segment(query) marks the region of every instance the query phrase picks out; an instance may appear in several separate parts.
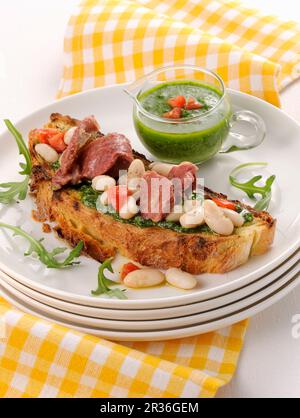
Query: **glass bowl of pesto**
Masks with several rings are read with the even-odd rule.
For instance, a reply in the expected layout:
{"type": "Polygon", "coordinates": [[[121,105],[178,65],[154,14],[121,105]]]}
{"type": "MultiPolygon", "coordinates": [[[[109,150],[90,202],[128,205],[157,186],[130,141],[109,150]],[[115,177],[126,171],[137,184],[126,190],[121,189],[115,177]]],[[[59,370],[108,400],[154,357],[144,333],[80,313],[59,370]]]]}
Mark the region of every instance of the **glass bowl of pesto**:
{"type": "Polygon", "coordinates": [[[174,163],[185,161],[200,163],[210,159],[219,152],[226,153],[238,150],[247,150],[257,146],[263,141],[266,131],[264,122],[260,116],[250,111],[240,110],[233,112],[223,80],[215,73],[209,70],[195,66],[186,65],[160,68],[137,80],[126,88],[125,90],[134,101],[133,118],[135,129],[142,143],[151,154],[162,161],[174,163]]]}

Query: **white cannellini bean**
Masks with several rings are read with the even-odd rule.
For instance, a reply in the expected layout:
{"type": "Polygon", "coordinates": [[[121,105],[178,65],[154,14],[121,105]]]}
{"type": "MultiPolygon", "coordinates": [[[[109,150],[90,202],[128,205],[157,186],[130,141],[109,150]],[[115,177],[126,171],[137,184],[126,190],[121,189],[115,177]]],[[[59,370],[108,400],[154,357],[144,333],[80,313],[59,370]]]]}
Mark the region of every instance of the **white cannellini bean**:
{"type": "Polygon", "coordinates": [[[118,184],[121,185],[127,185],[128,181],[127,174],[123,174],[125,175],[120,176],[118,180],[118,184]]]}
{"type": "Polygon", "coordinates": [[[130,178],[128,181],[128,189],[133,192],[135,192],[139,190],[141,181],[141,178],[136,177],[134,178],[130,178]]]}
{"type": "Polygon", "coordinates": [[[165,176],[167,177],[170,171],[175,165],[171,164],[164,163],[158,162],[154,162],[149,165],[149,167],[150,169],[163,176],[165,176]]]}
{"type": "Polygon", "coordinates": [[[241,227],[244,223],[245,221],[242,215],[236,211],[225,208],[222,208],[223,212],[232,222],[235,227],[241,227]]]}
{"type": "Polygon", "coordinates": [[[116,183],[115,179],[109,176],[105,175],[100,175],[95,177],[94,177],[92,181],[92,188],[97,191],[104,191],[116,185],[116,183]]]}
{"type": "Polygon", "coordinates": [[[139,159],[134,159],[130,165],[128,169],[128,179],[135,178],[142,178],[145,173],[145,167],[143,162],[139,159]]]}
{"type": "Polygon", "coordinates": [[[204,219],[207,225],[215,232],[221,235],[231,235],[233,231],[234,227],[233,222],[227,217],[225,215],[221,208],[217,206],[217,204],[211,200],[204,200],[204,219]]]}
{"type": "Polygon", "coordinates": [[[66,145],[70,145],[68,144],[70,143],[74,133],[77,128],[76,126],[71,128],[67,131],[66,132],[64,136],[64,141],[66,145]]]}
{"type": "Polygon", "coordinates": [[[202,201],[195,199],[194,200],[190,199],[191,200],[185,200],[184,203],[184,207],[183,205],[184,212],[189,212],[196,208],[201,207],[202,205],[202,201]]]}
{"type": "Polygon", "coordinates": [[[100,197],[100,203],[105,206],[109,205],[108,204],[108,195],[106,191],[102,193],[100,197]]]}
{"type": "Polygon", "coordinates": [[[138,213],[139,209],[136,203],[136,201],[134,197],[133,196],[129,196],[127,200],[127,203],[121,208],[120,209],[119,214],[122,219],[130,219],[138,213]]]}
{"type": "Polygon", "coordinates": [[[49,163],[53,163],[57,161],[59,159],[59,155],[54,148],[47,144],[40,143],[36,145],[35,146],[35,150],[45,161],[49,163]]]}
{"type": "Polygon", "coordinates": [[[135,200],[138,201],[140,198],[140,194],[141,194],[140,190],[135,191],[132,195],[132,198],[133,196],[135,200]]]}
{"type": "Polygon", "coordinates": [[[166,277],[166,281],[171,285],[181,289],[188,290],[193,288],[197,285],[197,281],[195,277],[191,274],[183,271],[177,268],[170,268],[166,271],[165,275],[166,277]]]}
{"type": "Polygon", "coordinates": [[[173,222],[178,222],[180,218],[183,214],[184,213],[182,205],[175,205],[171,213],[167,215],[166,220],[166,221],[173,222]]]}
{"type": "Polygon", "coordinates": [[[124,281],[124,285],[131,288],[143,288],[155,286],[160,284],[165,281],[165,276],[160,270],[148,268],[137,270],[131,272],[125,277],[124,281]]]}
{"type": "Polygon", "coordinates": [[[182,227],[187,228],[193,228],[201,225],[204,224],[204,211],[202,205],[201,207],[197,207],[190,211],[185,213],[180,217],[179,221],[182,227]]]}

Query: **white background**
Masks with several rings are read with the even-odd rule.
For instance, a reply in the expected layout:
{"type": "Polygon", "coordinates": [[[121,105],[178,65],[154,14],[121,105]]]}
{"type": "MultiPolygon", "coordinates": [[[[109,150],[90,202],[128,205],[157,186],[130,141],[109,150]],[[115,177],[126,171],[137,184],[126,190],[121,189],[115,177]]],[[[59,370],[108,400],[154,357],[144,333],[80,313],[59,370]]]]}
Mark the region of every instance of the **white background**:
{"type": "MultiPolygon", "coordinates": [[[[54,100],[61,75],[62,62],[63,36],[68,17],[73,7],[79,0],[0,0],[0,119],[6,117],[15,120],[54,100]]],[[[300,397],[300,339],[292,339],[292,317],[300,312],[300,287],[279,303],[251,319],[250,327],[247,333],[245,344],[240,360],[238,369],[231,383],[219,391],[219,397],[300,397]]],[[[300,21],[300,3],[295,0],[243,0],[249,5],[257,7],[269,13],[300,21]]],[[[282,108],[300,121],[300,82],[296,82],[282,93],[282,108]]]]}

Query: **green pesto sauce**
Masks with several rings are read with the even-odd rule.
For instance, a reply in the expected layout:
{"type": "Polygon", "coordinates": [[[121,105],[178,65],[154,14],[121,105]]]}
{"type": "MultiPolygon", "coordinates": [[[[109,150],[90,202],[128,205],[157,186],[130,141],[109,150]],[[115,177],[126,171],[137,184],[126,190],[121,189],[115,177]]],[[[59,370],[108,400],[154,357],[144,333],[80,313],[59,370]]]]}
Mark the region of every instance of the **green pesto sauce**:
{"type": "Polygon", "coordinates": [[[79,191],[81,198],[81,202],[86,206],[90,208],[96,209],[96,203],[98,198],[100,194],[93,189],[90,184],[82,184],[78,186],[75,188],[79,191]]]}
{"type": "Polygon", "coordinates": [[[57,161],[51,164],[52,170],[53,168],[56,172],[60,167],[60,163],[58,159],[57,161]]]}
{"type": "Polygon", "coordinates": [[[163,113],[170,111],[172,107],[166,102],[171,98],[180,95],[184,95],[187,99],[192,96],[204,105],[201,109],[189,110],[184,110],[182,118],[177,121],[183,121],[188,118],[201,115],[205,115],[210,109],[217,108],[213,112],[206,117],[205,120],[196,119],[187,123],[168,123],[168,119],[165,119],[166,122],[156,121],[145,115],[135,109],[133,117],[135,129],[141,141],[151,154],[155,156],[162,161],[178,163],[178,162],[187,161],[198,163],[205,161],[213,157],[220,149],[229,132],[229,125],[231,114],[229,104],[225,101],[218,107],[215,106],[220,102],[221,92],[211,86],[192,81],[177,81],[170,83],[163,83],[142,93],[138,98],[141,105],[146,111],[155,116],[163,117],[163,113]]]}
{"type": "Polygon", "coordinates": [[[149,219],[144,219],[142,216],[138,215],[128,220],[123,219],[115,212],[111,213],[106,213],[110,215],[115,219],[123,223],[127,223],[132,224],[136,226],[145,228],[150,227],[159,227],[173,230],[174,231],[182,233],[197,233],[204,232],[214,234],[214,232],[206,225],[202,225],[198,227],[194,228],[183,228],[179,223],[164,221],[154,222],[149,219]]]}
{"type": "MultiPolygon", "coordinates": [[[[127,220],[123,219],[119,216],[117,212],[112,211],[106,212],[105,209],[107,207],[103,207],[103,212],[108,215],[113,217],[116,220],[122,223],[131,224],[136,226],[145,228],[150,227],[159,227],[173,230],[174,231],[184,233],[197,233],[204,232],[214,234],[214,232],[206,225],[202,225],[198,227],[189,229],[183,228],[180,224],[172,222],[165,221],[155,222],[149,219],[144,219],[141,215],[137,215],[132,218],[127,220]]],[[[90,184],[84,184],[77,187],[81,197],[81,202],[86,206],[90,208],[97,210],[96,204],[97,200],[101,193],[96,192],[91,186],[90,184]]],[[[101,206],[98,205],[98,210],[101,211],[101,206]]]]}
{"type": "MultiPolygon", "coordinates": [[[[179,223],[171,222],[163,220],[164,221],[154,222],[149,219],[144,219],[141,215],[137,215],[130,219],[126,220],[120,217],[118,213],[111,208],[109,212],[106,211],[107,207],[103,206],[103,213],[113,217],[116,220],[122,223],[132,224],[133,225],[144,228],[151,227],[159,227],[173,230],[174,231],[182,233],[202,233],[204,232],[216,235],[219,235],[215,233],[205,224],[195,228],[183,228],[179,223]]],[[[101,211],[101,205],[97,204],[98,197],[102,194],[97,192],[92,188],[90,184],[83,184],[76,187],[80,194],[81,202],[86,206],[93,209],[101,211]]],[[[243,209],[242,214],[245,220],[244,226],[249,224],[254,220],[252,213],[251,213],[243,209]]],[[[191,199],[195,199],[194,194],[191,199]]]]}
{"type": "Polygon", "coordinates": [[[190,96],[194,98],[204,106],[200,109],[188,110],[183,110],[182,118],[186,118],[203,114],[215,106],[219,101],[221,96],[221,92],[211,86],[192,81],[175,81],[161,84],[146,91],[139,95],[138,99],[145,110],[152,114],[161,117],[166,112],[170,111],[173,108],[167,103],[169,99],[179,96],[184,96],[187,101],[190,96]]]}
{"type": "Polygon", "coordinates": [[[241,214],[243,217],[245,221],[245,222],[243,226],[248,225],[252,222],[253,222],[254,218],[252,213],[245,210],[243,210],[241,214]]]}

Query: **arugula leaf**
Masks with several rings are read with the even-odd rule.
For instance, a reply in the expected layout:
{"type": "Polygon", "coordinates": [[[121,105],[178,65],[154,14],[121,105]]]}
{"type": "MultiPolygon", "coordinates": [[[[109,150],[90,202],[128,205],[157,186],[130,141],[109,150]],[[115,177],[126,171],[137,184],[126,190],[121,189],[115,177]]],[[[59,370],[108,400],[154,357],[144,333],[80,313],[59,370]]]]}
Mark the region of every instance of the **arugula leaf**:
{"type": "Polygon", "coordinates": [[[21,169],[20,174],[26,176],[24,180],[19,182],[9,182],[0,184],[0,189],[7,189],[0,191],[0,203],[8,204],[12,202],[17,198],[20,200],[24,200],[26,198],[29,181],[29,175],[31,174],[32,166],[30,154],[28,149],[20,133],[13,125],[9,120],[5,119],[4,121],[8,129],[14,137],[16,141],[19,150],[19,154],[24,156],[25,160],[25,163],[22,162],[19,164],[21,169]]]}
{"type": "Polygon", "coordinates": [[[248,197],[256,201],[257,202],[254,207],[257,210],[263,210],[267,209],[270,203],[272,195],[272,186],[276,177],[275,175],[270,176],[266,181],[264,186],[257,186],[256,183],[263,178],[259,175],[255,176],[248,181],[243,183],[238,182],[235,176],[243,169],[250,166],[267,166],[267,163],[263,162],[255,162],[251,163],[242,164],[238,166],[230,173],[229,180],[232,186],[238,188],[246,193],[248,197]],[[261,199],[259,200],[255,199],[255,194],[261,194],[261,199]]]}
{"type": "Polygon", "coordinates": [[[117,283],[109,279],[105,276],[104,272],[106,269],[113,273],[114,272],[111,263],[113,259],[113,257],[107,259],[100,265],[98,273],[98,288],[95,290],[90,292],[95,296],[97,296],[101,294],[105,294],[109,296],[110,297],[115,297],[119,299],[127,299],[127,298],[122,290],[118,289],[110,289],[109,285],[110,286],[113,285],[117,285],[117,283]]]}
{"type": "Polygon", "coordinates": [[[20,200],[24,200],[26,198],[29,181],[29,176],[27,175],[23,181],[19,182],[2,183],[0,184],[0,188],[4,189],[8,189],[5,191],[0,191],[0,203],[7,204],[13,202],[16,198],[20,200]]]}
{"type": "Polygon", "coordinates": [[[20,168],[23,170],[19,172],[22,175],[30,175],[31,173],[32,166],[30,154],[21,134],[20,133],[8,119],[5,119],[4,122],[6,125],[8,129],[14,137],[18,146],[19,150],[19,154],[24,156],[25,160],[26,163],[20,163],[20,168]]]}
{"type": "Polygon", "coordinates": [[[0,223],[0,228],[5,228],[10,230],[14,232],[14,236],[22,236],[29,242],[30,246],[26,253],[23,255],[28,256],[32,254],[32,253],[36,253],[40,261],[49,268],[55,268],[59,269],[71,266],[75,264],[79,264],[80,262],[72,261],[80,255],[83,248],[83,241],[80,241],[74,249],[70,251],[69,255],[61,262],[58,261],[53,257],[64,252],[68,249],[59,247],[55,249],[51,252],[47,251],[45,247],[42,244],[43,239],[37,240],[21,228],[17,227],[1,222],[0,223]]]}

